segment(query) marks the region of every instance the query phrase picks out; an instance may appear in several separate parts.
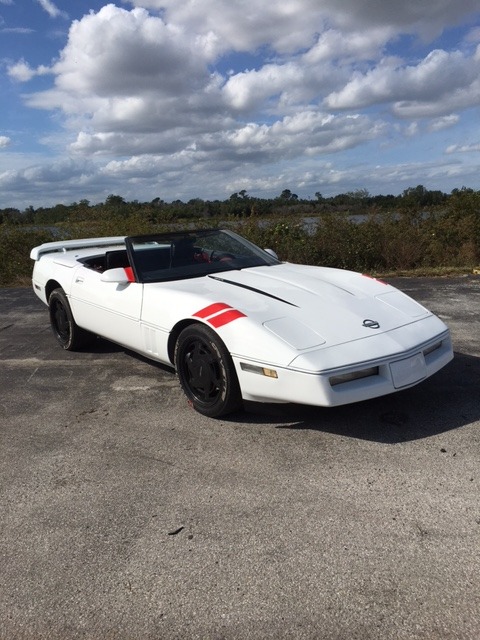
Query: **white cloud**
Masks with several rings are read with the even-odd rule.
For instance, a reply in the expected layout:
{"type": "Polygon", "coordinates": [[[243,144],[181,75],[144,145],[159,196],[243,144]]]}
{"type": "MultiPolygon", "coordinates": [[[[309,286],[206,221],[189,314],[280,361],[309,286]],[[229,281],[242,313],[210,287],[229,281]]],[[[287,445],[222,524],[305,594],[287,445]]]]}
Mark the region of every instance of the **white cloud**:
{"type": "Polygon", "coordinates": [[[8,74],[13,80],[21,82],[26,82],[32,79],[36,75],[35,70],[30,67],[28,63],[22,60],[8,67],[8,74]]]}
{"type": "Polygon", "coordinates": [[[303,60],[308,64],[320,64],[334,60],[352,63],[361,61],[378,59],[384,46],[396,32],[390,27],[377,27],[355,32],[342,32],[337,29],[328,29],[319,35],[317,41],[305,55],[303,60]]]}
{"type": "Polygon", "coordinates": [[[454,145],[450,145],[446,150],[446,154],[461,153],[480,152],[480,142],[478,143],[469,144],[461,145],[456,144],[454,145]]]}
{"type": "MultiPolygon", "coordinates": [[[[74,151],[125,153],[125,140],[141,153],[170,148],[173,134],[178,138],[178,148],[182,147],[184,139],[215,131],[242,127],[241,122],[235,123],[239,113],[262,114],[268,120],[311,109],[318,104],[333,111],[347,109],[354,112],[381,103],[390,103],[394,114],[399,117],[415,118],[431,114],[440,117],[475,104],[476,79],[479,75],[480,61],[460,52],[434,51],[416,64],[405,65],[399,58],[381,57],[382,49],[393,34],[392,23],[349,34],[329,28],[321,32],[327,16],[341,22],[336,5],[327,1],[319,7],[315,0],[298,0],[266,6],[246,0],[243,5],[206,0],[199,14],[199,3],[151,2],[141,2],[150,8],[165,9],[164,17],[151,15],[142,7],[128,11],[111,4],[72,23],[67,44],[50,70],[55,76],[55,86],[46,91],[28,95],[29,106],[46,109],[60,109],[67,116],[69,126],[80,129],[74,151]],[[235,73],[224,79],[209,68],[211,51],[220,40],[230,47],[247,48],[267,42],[273,47],[285,47],[287,33],[297,28],[304,44],[320,32],[305,51],[265,63],[258,68],[235,73]],[[261,28],[268,21],[275,33],[261,28]],[[374,66],[366,64],[376,58],[374,66]],[[358,63],[364,60],[365,70],[358,63]]],[[[33,69],[23,60],[9,67],[9,77],[24,82],[48,71],[45,67],[33,69]]],[[[392,9],[391,22],[414,24],[418,16],[411,1],[402,9],[392,9]]],[[[468,0],[458,6],[459,15],[473,6],[468,0]]],[[[430,10],[440,16],[442,4],[437,0],[430,10]]]]}
{"type": "Polygon", "coordinates": [[[10,145],[11,141],[11,140],[9,137],[5,136],[0,136],[0,149],[4,148],[10,145]]]}
{"type": "Polygon", "coordinates": [[[27,82],[36,76],[45,75],[50,73],[50,69],[47,67],[42,65],[35,69],[31,68],[29,64],[24,60],[20,60],[20,61],[8,67],[7,71],[10,78],[18,82],[27,82]]]}
{"type": "Polygon", "coordinates": [[[459,0],[453,3],[448,0],[431,0],[427,3],[420,3],[416,0],[404,0],[400,2],[396,0],[346,0],[340,4],[337,0],[324,0],[323,4],[331,11],[337,23],[344,28],[355,31],[374,26],[388,26],[400,32],[409,33],[417,33],[424,39],[428,40],[440,34],[445,27],[461,23],[468,15],[478,11],[478,0],[459,0]]]}
{"type": "Polygon", "coordinates": [[[443,50],[434,50],[416,65],[403,65],[399,59],[385,58],[375,67],[363,73],[355,72],[349,82],[341,89],[330,94],[325,100],[325,105],[332,109],[359,109],[381,103],[393,103],[393,112],[399,117],[414,118],[428,116],[439,116],[448,113],[457,108],[466,108],[480,104],[478,89],[478,78],[480,71],[480,62],[475,55],[470,57],[459,51],[448,52],[443,50]]]}
{"type": "Polygon", "coordinates": [[[430,131],[438,131],[450,128],[457,124],[460,120],[460,117],[456,114],[451,114],[449,115],[434,119],[430,122],[428,127],[430,131]]]}
{"type": "Polygon", "coordinates": [[[218,55],[230,49],[238,51],[251,51],[267,44],[280,53],[291,52],[311,45],[316,32],[323,27],[324,11],[316,0],[285,0],[281,2],[261,2],[250,0],[239,2],[225,2],[221,0],[208,0],[179,2],[175,0],[158,1],[154,0],[133,0],[131,4],[157,10],[165,10],[165,15],[169,22],[179,25],[186,32],[195,33],[202,37],[215,34],[215,46],[210,48],[211,53],[218,55]]]}
{"type": "MultiPolygon", "coordinates": [[[[322,113],[304,111],[277,121],[272,125],[253,123],[208,132],[199,131],[194,134],[191,128],[183,130],[179,127],[162,132],[153,132],[143,138],[136,133],[116,132],[90,134],[82,132],[71,146],[72,151],[87,156],[108,154],[120,156],[124,155],[163,154],[186,154],[196,166],[197,170],[207,161],[252,163],[259,162],[274,162],[281,159],[335,152],[354,147],[366,141],[379,138],[385,126],[381,121],[375,122],[364,116],[334,116],[322,113]]],[[[182,162],[187,157],[182,155],[182,162]]]]}
{"type": "Polygon", "coordinates": [[[417,121],[413,121],[415,122],[412,122],[405,128],[404,132],[406,136],[411,138],[416,136],[419,132],[420,128],[419,129],[419,124],[417,121]]]}
{"type": "Polygon", "coordinates": [[[464,87],[459,87],[451,92],[443,92],[436,96],[432,96],[428,99],[420,100],[406,100],[393,103],[392,111],[395,115],[401,118],[437,118],[455,111],[465,110],[480,105],[480,79],[475,79],[472,83],[464,87]]]}
{"type": "Polygon", "coordinates": [[[249,124],[235,131],[229,132],[222,136],[222,146],[245,159],[252,158],[276,159],[330,153],[354,147],[362,142],[374,139],[379,136],[383,128],[383,124],[373,122],[365,116],[333,116],[329,114],[310,111],[305,111],[276,122],[272,125],[249,124]]]}
{"type": "Polygon", "coordinates": [[[301,59],[281,64],[267,64],[258,70],[245,71],[230,76],[223,89],[223,95],[227,104],[235,110],[244,111],[266,108],[271,112],[284,113],[301,105],[307,105],[325,90],[330,90],[343,74],[329,64],[319,65],[312,65],[304,64],[301,59]]]}
{"type": "Polygon", "coordinates": [[[47,12],[50,17],[55,18],[59,17],[68,18],[68,14],[61,10],[50,0],[36,0],[45,12],[47,12]]]}
{"type": "Polygon", "coordinates": [[[480,41],[480,27],[473,27],[466,36],[465,39],[466,42],[475,43],[479,43],[480,41]]]}
{"type": "Polygon", "coordinates": [[[2,28],[1,27],[0,32],[5,33],[27,34],[35,33],[34,32],[34,30],[30,28],[20,27],[13,27],[11,28],[2,28]]]}
{"type": "Polygon", "coordinates": [[[478,0],[459,0],[454,3],[449,0],[431,0],[427,3],[420,3],[416,0],[341,0],[286,0],[264,3],[252,0],[226,2],[222,0],[187,0],[183,2],[176,0],[127,0],[133,5],[165,12],[167,19],[179,25],[187,31],[201,34],[216,33],[222,49],[253,50],[265,44],[271,45],[277,52],[287,52],[310,47],[315,36],[325,30],[327,25],[338,27],[343,31],[359,33],[379,27],[398,32],[418,34],[427,39],[436,36],[447,26],[460,23],[469,15],[478,11],[478,0]]]}
{"type": "MultiPolygon", "coordinates": [[[[364,187],[369,180],[381,185],[381,176],[395,180],[394,169],[382,172],[372,169],[373,156],[398,148],[408,138],[408,145],[443,129],[444,146],[454,142],[455,127],[461,125],[464,111],[480,105],[480,46],[474,52],[478,29],[470,28],[455,50],[437,48],[415,59],[414,52],[425,51],[425,40],[464,20],[478,7],[478,0],[433,0],[420,6],[417,0],[284,0],[275,2],[207,0],[130,0],[130,9],[110,4],[71,23],[67,43],[48,67],[23,58],[7,67],[11,80],[26,83],[49,73],[53,79],[46,91],[31,90],[23,99],[29,107],[54,113],[63,126],[64,153],[72,156],[49,169],[44,165],[2,174],[9,185],[28,183],[38,190],[64,171],[72,194],[80,183],[101,196],[103,188],[137,198],[138,184],[146,194],[158,186],[178,197],[189,191],[217,195],[219,186],[238,184],[268,189],[288,179],[314,191],[341,181],[354,189],[364,187]],[[355,153],[361,146],[370,145],[355,157],[355,153]],[[410,47],[402,46],[405,35],[410,47]]],[[[51,0],[37,0],[52,18],[62,15],[51,0]]],[[[47,138],[39,131],[39,140],[58,151],[59,135],[47,138]]],[[[438,174],[431,170],[432,179],[446,171],[442,147],[438,174]]],[[[454,176],[456,164],[448,165],[449,176],[454,176]]]]}
{"type": "Polygon", "coordinates": [[[202,107],[201,93],[205,98],[205,108],[212,108],[210,93],[215,92],[215,80],[190,39],[165,24],[160,18],[150,16],[144,9],[136,9],[131,12],[109,5],[102,8],[98,14],[91,14],[72,24],[67,45],[61,53],[60,59],[51,68],[56,77],[55,88],[29,97],[29,104],[45,109],[61,108],[67,113],[85,114],[98,118],[104,124],[108,118],[106,114],[113,108],[112,122],[125,121],[127,128],[133,117],[139,123],[138,117],[142,116],[141,126],[146,126],[150,117],[154,127],[162,107],[167,113],[181,108],[181,113],[193,109],[199,111],[202,107]]]}
{"type": "Polygon", "coordinates": [[[158,196],[169,201],[180,199],[184,201],[197,197],[210,198],[215,197],[226,198],[232,193],[245,188],[251,195],[276,196],[286,187],[304,197],[319,191],[326,196],[366,187],[372,193],[400,193],[405,189],[420,182],[430,188],[438,188],[446,192],[475,180],[480,170],[480,160],[467,165],[457,160],[422,162],[411,162],[380,165],[373,163],[338,163],[305,156],[302,161],[292,165],[287,162],[257,165],[253,174],[249,164],[233,165],[224,160],[220,163],[202,152],[202,165],[198,167],[199,155],[193,148],[174,154],[161,156],[153,155],[132,157],[123,161],[117,160],[98,165],[89,160],[68,159],[50,164],[44,163],[0,172],[0,186],[6,206],[24,207],[32,203],[34,207],[54,205],[59,202],[68,203],[86,198],[93,202],[103,201],[110,193],[119,193],[128,200],[149,201],[158,196]]]}

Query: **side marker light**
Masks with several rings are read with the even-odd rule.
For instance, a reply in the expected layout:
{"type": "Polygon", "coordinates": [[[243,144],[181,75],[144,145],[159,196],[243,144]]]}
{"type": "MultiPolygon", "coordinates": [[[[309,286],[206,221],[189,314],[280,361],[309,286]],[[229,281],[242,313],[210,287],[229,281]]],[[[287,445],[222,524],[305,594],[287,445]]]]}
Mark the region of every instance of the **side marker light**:
{"type": "Polygon", "coordinates": [[[276,370],[268,368],[258,366],[242,362],[240,364],[242,370],[252,373],[254,373],[268,377],[273,378],[279,378],[276,370]]]}

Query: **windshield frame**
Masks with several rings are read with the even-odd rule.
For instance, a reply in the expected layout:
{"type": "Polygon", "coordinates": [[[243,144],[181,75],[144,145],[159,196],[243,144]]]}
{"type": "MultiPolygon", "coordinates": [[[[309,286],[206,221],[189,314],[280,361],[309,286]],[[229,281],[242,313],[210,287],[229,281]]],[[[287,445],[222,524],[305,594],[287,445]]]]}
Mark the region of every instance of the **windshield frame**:
{"type": "Polygon", "coordinates": [[[233,231],[214,228],[176,231],[125,237],[125,241],[130,262],[137,282],[143,283],[164,282],[202,277],[215,274],[255,267],[278,265],[281,261],[233,231]],[[185,252],[185,259],[180,255],[185,252]]]}

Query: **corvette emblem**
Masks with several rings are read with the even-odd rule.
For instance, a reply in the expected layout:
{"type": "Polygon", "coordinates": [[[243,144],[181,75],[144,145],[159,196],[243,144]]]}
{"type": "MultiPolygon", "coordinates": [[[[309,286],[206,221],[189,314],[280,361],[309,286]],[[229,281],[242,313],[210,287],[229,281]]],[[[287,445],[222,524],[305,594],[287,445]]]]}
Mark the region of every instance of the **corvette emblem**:
{"type": "Polygon", "coordinates": [[[379,329],[380,328],[380,324],[377,321],[369,319],[365,319],[363,322],[363,326],[367,328],[375,329],[379,329]]]}

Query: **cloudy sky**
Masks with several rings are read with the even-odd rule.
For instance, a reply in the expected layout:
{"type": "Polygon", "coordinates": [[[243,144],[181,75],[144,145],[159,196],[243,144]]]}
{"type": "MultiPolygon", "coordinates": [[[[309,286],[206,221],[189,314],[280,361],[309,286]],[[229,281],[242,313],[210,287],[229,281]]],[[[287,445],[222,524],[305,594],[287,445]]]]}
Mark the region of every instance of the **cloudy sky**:
{"type": "Polygon", "coordinates": [[[100,203],[112,192],[128,200],[223,199],[244,188],[252,196],[271,197],[288,188],[302,197],[328,196],[364,188],[373,194],[401,193],[405,188],[420,184],[447,192],[465,186],[480,190],[480,8],[478,0],[268,0],[118,0],[112,5],[94,0],[0,0],[0,208],[67,204],[84,199],[100,203]]]}

